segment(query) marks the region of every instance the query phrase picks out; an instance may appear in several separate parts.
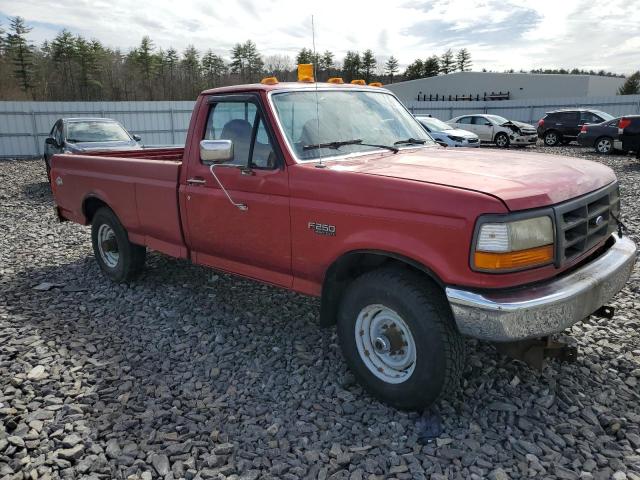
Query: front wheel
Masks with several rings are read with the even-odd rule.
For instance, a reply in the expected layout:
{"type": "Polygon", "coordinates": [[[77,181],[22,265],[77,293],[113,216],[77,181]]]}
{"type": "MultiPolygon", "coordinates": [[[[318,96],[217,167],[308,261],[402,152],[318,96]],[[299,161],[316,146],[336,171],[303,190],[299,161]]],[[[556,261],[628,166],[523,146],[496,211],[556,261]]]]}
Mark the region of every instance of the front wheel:
{"type": "Polygon", "coordinates": [[[358,278],[348,287],[341,304],[338,317],[338,332],[343,354],[349,366],[360,383],[382,401],[400,409],[413,410],[426,408],[447,394],[453,392],[459,383],[464,363],[464,350],[463,339],[454,327],[452,315],[442,291],[434,284],[417,274],[399,269],[384,269],[367,273],[358,278]]]}
{"type": "Polygon", "coordinates": [[[596,140],[595,145],[595,149],[597,153],[607,155],[613,152],[613,142],[612,138],[608,137],[601,137],[596,140]]]}
{"type": "Polygon", "coordinates": [[[560,135],[555,131],[549,131],[544,134],[543,140],[545,145],[551,147],[556,146],[560,143],[561,139],[560,135]]]}
{"type": "Polygon", "coordinates": [[[126,231],[112,210],[103,206],[95,213],[92,223],[92,243],[95,257],[102,271],[112,280],[119,283],[131,280],[142,270],[146,257],[146,250],[144,246],[137,245],[130,242],[126,231]]]}
{"type": "Polygon", "coordinates": [[[507,134],[503,132],[499,132],[495,137],[494,141],[497,146],[501,148],[506,148],[508,147],[510,143],[509,138],[507,134]]]}

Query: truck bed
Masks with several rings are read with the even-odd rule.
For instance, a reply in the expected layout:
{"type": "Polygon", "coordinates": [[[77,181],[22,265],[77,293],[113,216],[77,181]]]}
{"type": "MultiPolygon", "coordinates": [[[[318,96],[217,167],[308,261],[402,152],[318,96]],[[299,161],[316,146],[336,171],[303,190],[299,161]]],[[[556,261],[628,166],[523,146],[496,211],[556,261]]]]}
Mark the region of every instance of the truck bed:
{"type": "Polygon", "coordinates": [[[182,231],[178,194],[180,172],[184,148],[162,148],[145,150],[96,152],[79,155],[62,154],[52,156],[52,185],[60,216],[82,224],[89,224],[97,206],[103,203],[114,211],[127,231],[132,242],[178,257],[187,257],[187,252],[182,231]]]}

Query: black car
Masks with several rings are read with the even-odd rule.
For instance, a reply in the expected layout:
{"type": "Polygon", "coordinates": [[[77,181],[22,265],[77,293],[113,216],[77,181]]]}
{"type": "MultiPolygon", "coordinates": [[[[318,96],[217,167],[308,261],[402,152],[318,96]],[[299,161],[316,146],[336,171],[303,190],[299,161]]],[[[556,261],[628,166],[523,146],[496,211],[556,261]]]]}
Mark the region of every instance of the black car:
{"type": "Polygon", "coordinates": [[[142,139],[137,135],[131,135],[118,121],[108,118],[62,118],[56,121],[49,135],[45,141],[43,156],[48,180],[50,176],[50,158],[57,153],[75,153],[93,150],[128,150],[139,149],[143,148],[138,142],[142,139]]]}
{"type": "Polygon", "coordinates": [[[578,143],[582,146],[595,148],[596,152],[602,154],[610,154],[614,152],[614,149],[621,149],[619,134],[619,125],[620,117],[600,123],[589,125],[583,125],[577,139],[578,143]]]}
{"type": "Polygon", "coordinates": [[[566,109],[549,112],[538,122],[537,132],[539,138],[543,139],[545,145],[550,146],[555,146],[561,143],[566,145],[577,138],[582,126],[586,124],[598,124],[615,118],[611,115],[602,111],[587,109],[566,109]]]}

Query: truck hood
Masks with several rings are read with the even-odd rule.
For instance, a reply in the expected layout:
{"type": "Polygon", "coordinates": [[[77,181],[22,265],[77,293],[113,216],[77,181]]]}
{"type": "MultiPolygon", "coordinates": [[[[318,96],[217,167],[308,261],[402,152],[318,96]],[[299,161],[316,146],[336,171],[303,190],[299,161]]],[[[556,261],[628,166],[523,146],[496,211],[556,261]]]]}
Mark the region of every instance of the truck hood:
{"type": "Polygon", "coordinates": [[[580,196],[614,182],[617,178],[611,169],[598,163],[565,156],[531,153],[479,149],[468,150],[428,147],[392,154],[369,155],[327,163],[328,167],[337,170],[444,185],[484,193],[500,199],[512,211],[549,206],[580,196]]]}

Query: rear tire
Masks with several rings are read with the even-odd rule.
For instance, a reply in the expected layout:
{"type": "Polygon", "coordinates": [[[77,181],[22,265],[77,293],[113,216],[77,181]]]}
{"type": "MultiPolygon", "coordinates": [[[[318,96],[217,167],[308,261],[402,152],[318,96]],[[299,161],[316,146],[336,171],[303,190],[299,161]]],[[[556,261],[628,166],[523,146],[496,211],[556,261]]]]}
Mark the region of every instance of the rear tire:
{"type": "Polygon", "coordinates": [[[604,136],[597,139],[594,144],[595,151],[600,154],[607,155],[612,154],[614,149],[613,146],[613,138],[606,136],[604,136]]]}
{"type": "Polygon", "coordinates": [[[50,162],[46,155],[42,158],[44,158],[46,173],[48,183],[51,183],[51,171],[50,162]]]}
{"type": "Polygon", "coordinates": [[[337,326],[341,347],[347,363],[360,383],[380,400],[397,408],[407,410],[423,409],[457,389],[464,366],[464,340],[455,328],[451,312],[443,293],[434,283],[415,273],[397,269],[383,269],[366,273],[352,282],[345,293],[339,310],[337,326]]]}
{"type": "Polygon", "coordinates": [[[128,238],[128,234],[113,211],[106,207],[102,207],[95,213],[92,223],[92,242],[95,258],[102,271],[112,280],[118,283],[129,281],[136,277],[144,267],[146,256],[146,247],[131,243],[128,238]]]}
{"type": "Polygon", "coordinates": [[[497,133],[494,139],[495,144],[500,148],[508,148],[510,144],[510,142],[509,138],[507,134],[503,132],[498,132],[500,133],[497,133]]]}
{"type": "Polygon", "coordinates": [[[556,131],[552,130],[545,132],[543,139],[546,146],[552,147],[556,146],[561,142],[561,138],[560,134],[556,131]]]}

